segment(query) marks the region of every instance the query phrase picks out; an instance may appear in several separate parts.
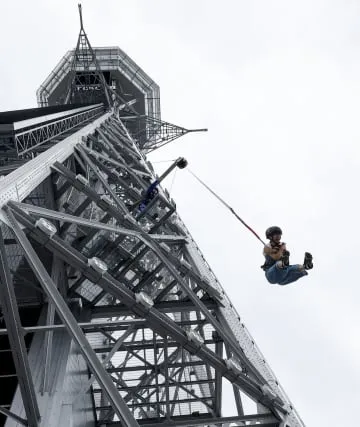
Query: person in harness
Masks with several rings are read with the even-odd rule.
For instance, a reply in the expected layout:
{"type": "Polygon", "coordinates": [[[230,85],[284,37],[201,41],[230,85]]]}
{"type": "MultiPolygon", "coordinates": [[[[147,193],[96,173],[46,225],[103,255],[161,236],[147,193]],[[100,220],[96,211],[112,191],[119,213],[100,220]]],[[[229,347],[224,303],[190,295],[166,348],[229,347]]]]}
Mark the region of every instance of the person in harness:
{"type": "Polygon", "coordinates": [[[279,226],[271,226],[266,231],[266,238],[270,241],[264,247],[263,254],[265,258],[265,263],[261,268],[265,271],[265,275],[269,283],[273,284],[286,285],[294,282],[304,276],[308,275],[307,270],[313,269],[312,255],[305,251],[304,264],[300,264],[290,265],[289,260],[290,254],[286,247],[286,243],[282,242],[281,243],[282,231],[279,226]]]}

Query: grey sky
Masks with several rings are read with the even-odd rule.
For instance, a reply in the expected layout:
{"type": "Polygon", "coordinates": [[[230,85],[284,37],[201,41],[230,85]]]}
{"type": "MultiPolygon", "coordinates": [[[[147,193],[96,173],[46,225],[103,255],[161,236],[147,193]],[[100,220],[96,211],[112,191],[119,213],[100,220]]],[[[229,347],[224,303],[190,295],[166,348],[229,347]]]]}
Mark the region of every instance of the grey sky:
{"type": "MultiPolygon", "coordinates": [[[[209,133],[187,136],[151,155],[154,162],[186,156],[190,168],[224,198],[241,216],[262,235],[267,226],[276,224],[283,228],[293,263],[301,262],[305,250],[313,252],[315,268],[307,278],[286,287],[268,285],[259,267],[262,263],[261,244],[185,171],[178,171],[172,190],[179,212],[307,426],[354,425],[360,397],[359,326],[358,244],[360,207],[357,188],[360,172],[360,126],[360,1],[300,1],[164,1],[100,1],[86,0],[83,4],[85,28],[93,46],[118,45],[160,85],[163,119],[188,127],[209,127],[209,133]]],[[[0,29],[0,111],[36,106],[35,91],[67,50],[74,47],[78,33],[77,1],[14,1],[0,3],[1,24],[0,29]]],[[[159,172],[167,165],[158,163],[159,172]]]]}

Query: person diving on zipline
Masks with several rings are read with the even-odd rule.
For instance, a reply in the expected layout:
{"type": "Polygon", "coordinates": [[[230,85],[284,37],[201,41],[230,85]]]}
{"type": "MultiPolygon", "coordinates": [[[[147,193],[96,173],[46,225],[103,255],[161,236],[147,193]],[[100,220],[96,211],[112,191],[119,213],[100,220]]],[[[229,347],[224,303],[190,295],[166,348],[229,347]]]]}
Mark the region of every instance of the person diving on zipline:
{"type": "Polygon", "coordinates": [[[272,226],[267,229],[265,234],[270,243],[264,245],[263,254],[265,258],[265,262],[263,266],[261,266],[269,283],[273,284],[286,285],[294,282],[304,276],[308,275],[307,270],[313,269],[313,258],[311,254],[305,251],[304,261],[302,265],[300,264],[290,265],[289,258],[291,253],[287,250],[285,242],[281,242],[282,230],[277,226],[272,226]]]}
{"type": "Polygon", "coordinates": [[[265,263],[261,266],[269,283],[273,284],[286,285],[294,282],[304,276],[308,275],[308,270],[313,269],[313,257],[309,252],[305,252],[304,262],[301,264],[290,265],[289,257],[291,253],[287,250],[285,242],[281,242],[282,230],[277,226],[272,226],[267,229],[265,233],[266,237],[269,241],[269,243],[265,243],[261,238],[235,211],[232,207],[228,204],[195,174],[189,170],[190,173],[232,213],[264,246],[263,250],[263,254],[265,258],[265,263]]]}

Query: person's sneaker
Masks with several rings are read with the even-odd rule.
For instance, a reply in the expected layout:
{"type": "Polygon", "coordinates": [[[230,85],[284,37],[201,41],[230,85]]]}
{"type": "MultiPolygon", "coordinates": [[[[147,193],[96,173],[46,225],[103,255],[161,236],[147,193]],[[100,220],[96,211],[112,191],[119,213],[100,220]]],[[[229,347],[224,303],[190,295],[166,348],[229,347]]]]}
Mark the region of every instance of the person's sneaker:
{"type": "Polygon", "coordinates": [[[312,263],[313,258],[311,254],[307,252],[305,252],[304,261],[303,267],[307,270],[312,269],[313,267],[313,261],[312,263]]]}
{"type": "Polygon", "coordinates": [[[286,250],[283,253],[281,260],[283,263],[284,267],[285,267],[289,266],[289,262],[290,252],[286,250]]]}

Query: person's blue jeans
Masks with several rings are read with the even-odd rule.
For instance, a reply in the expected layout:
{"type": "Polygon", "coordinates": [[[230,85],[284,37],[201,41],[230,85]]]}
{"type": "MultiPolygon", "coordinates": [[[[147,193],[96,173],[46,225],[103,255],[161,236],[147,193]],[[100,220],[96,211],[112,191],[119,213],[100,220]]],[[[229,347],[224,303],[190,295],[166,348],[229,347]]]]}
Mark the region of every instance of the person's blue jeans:
{"type": "Polygon", "coordinates": [[[265,275],[269,283],[273,284],[286,285],[292,283],[296,281],[300,278],[308,274],[307,271],[302,268],[298,265],[291,265],[287,267],[283,268],[278,267],[276,262],[275,264],[265,271],[265,275]]]}

